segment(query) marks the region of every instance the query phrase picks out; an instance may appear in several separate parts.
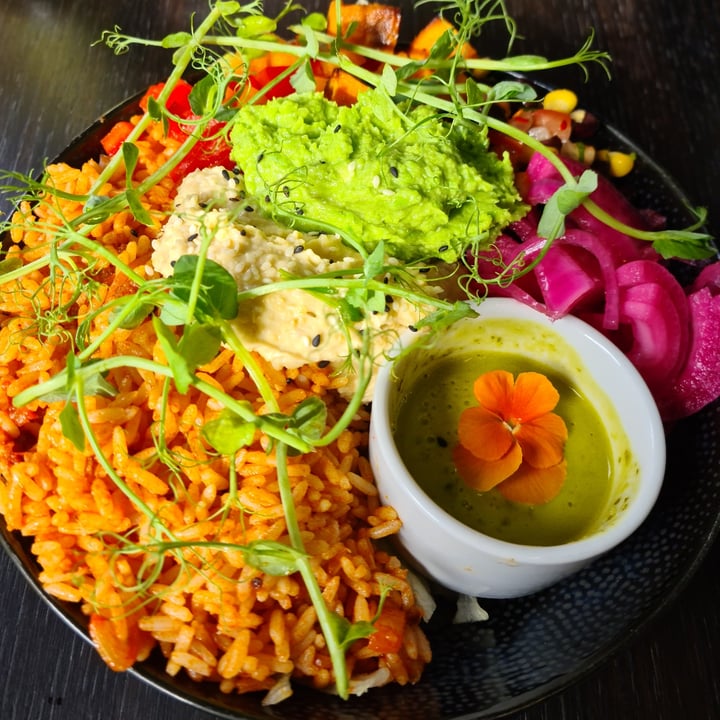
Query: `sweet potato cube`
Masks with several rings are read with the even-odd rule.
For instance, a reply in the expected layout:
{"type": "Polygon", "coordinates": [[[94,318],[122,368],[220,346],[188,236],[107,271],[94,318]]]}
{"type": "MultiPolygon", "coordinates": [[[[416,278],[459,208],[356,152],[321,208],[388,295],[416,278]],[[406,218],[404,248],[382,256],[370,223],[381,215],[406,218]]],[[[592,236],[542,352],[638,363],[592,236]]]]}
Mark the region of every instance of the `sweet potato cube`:
{"type": "Polygon", "coordinates": [[[360,93],[370,89],[364,83],[350,74],[338,68],[336,68],[331,74],[327,81],[324,91],[325,97],[335,102],[339,105],[351,105],[355,103],[360,93]]]}
{"type": "MultiPolygon", "coordinates": [[[[408,54],[411,58],[420,59],[424,59],[429,56],[433,46],[444,33],[448,31],[455,32],[455,28],[450,22],[439,16],[436,16],[423,28],[416,35],[411,42],[408,50],[408,54]]],[[[461,50],[461,56],[464,58],[477,57],[475,49],[468,43],[464,43],[461,50]]]]}
{"type": "Polygon", "coordinates": [[[401,16],[401,12],[399,8],[378,3],[358,4],[340,4],[340,11],[341,27],[338,33],[336,0],[332,0],[328,12],[328,33],[336,36],[340,33],[348,42],[359,44],[389,52],[393,52],[398,41],[401,16]]]}

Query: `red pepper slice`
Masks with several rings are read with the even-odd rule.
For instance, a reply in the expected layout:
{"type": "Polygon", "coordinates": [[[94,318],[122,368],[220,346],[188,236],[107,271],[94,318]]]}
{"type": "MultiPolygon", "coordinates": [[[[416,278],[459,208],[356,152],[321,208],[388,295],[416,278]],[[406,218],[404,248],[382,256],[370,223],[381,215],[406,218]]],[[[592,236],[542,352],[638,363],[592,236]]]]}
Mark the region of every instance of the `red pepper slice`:
{"type": "MultiPolygon", "coordinates": [[[[192,85],[184,80],[179,80],[172,90],[166,102],[166,108],[169,113],[177,117],[186,118],[192,116],[192,110],[190,104],[189,97],[192,90],[192,85]]],[[[151,97],[157,99],[165,87],[165,83],[161,82],[150,86],[140,101],[139,105],[142,110],[146,112],[148,107],[148,102],[151,97]]],[[[176,139],[183,140],[187,133],[180,131],[177,121],[172,120],[168,120],[168,135],[176,139]]]]}
{"type": "MultiPolygon", "coordinates": [[[[177,181],[194,170],[220,165],[229,169],[235,166],[230,159],[230,147],[219,134],[226,123],[211,119],[202,134],[209,139],[201,139],[171,172],[170,176],[177,181]]],[[[198,116],[193,113],[189,98],[193,86],[181,79],[172,90],[166,103],[168,112],[180,118],[191,120],[199,120],[198,116]]],[[[168,135],[182,142],[193,132],[195,126],[191,123],[183,123],[171,120],[168,123],[168,135]]],[[[150,86],[140,102],[141,107],[146,111],[149,97],[158,98],[164,87],[164,82],[150,86]]]]}
{"type": "MultiPolygon", "coordinates": [[[[231,169],[235,166],[230,157],[230,147],[221,134],[225,123],[214,119],[209,121],[204,131],[203,136],[174,169],[170,173],[171,178],[178,181],[194,170],[215,166],[221,166],[231,169]]],[[[167,110],[175,116],[190,121],[200,119],[192,111],[189,100],[192,85],[181,79],[172,90],[166,104],[167,110]]],[[[113,126],[100,142],[105,152],[109,155],[116,153],[135,126],[131,122],[121,121],[113,126]]],[[[191,123],[184,123],[171,120],[168,124],[168,135],[182,142],[193,132],[195,126],[191,123]]],[[[165,83],[159,83],[149,87],[139,103],[142,110],[147,111],[149,97],[158,98],[164,87],[165,83]]]]}
{"type": "Polygon", "coordinates": [[[133,124],[127,121],[118,121],[100,141],[104,151],[107,155],[111,156],[115,154],[130,134],[134,128],[133,124]]]}
{"type": "MultiPolygon", "coordinates": [[[[184,116],[191,111],[189,96],[192,89],[192,85],[184,80],[179,80],[173,88],[167,100],[166,105],[168,111],[175,115],[184,116]]],[[[150,86],[140,101],[139,105],[143,111],[147,111],[148,101],[151,97],[157,99],[164,88],[166,83],[162,82],[150,86]]]]}
{"type": "MultiPolygon", "coordinates": [[[[249,81],[253,88],[260,90],[271,82],[283,72],[287,70],[289,66],[267,66],[250,76],[249,81]]],[[[266,93],[262,96],[264,100],[269,100],[273,98],[285,97],[295,92],[290,81],[290,77],[286,77],[281,80],[266,93]]]]}

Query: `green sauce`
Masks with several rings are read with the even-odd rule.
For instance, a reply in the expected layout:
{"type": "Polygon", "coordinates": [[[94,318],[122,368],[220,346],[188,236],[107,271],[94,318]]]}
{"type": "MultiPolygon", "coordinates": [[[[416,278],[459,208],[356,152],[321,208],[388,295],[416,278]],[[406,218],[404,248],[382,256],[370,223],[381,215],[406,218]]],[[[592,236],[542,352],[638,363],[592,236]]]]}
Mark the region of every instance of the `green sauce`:
{"type": "Polygon", "coordinates": [[[600,523],[606,512],[613,480],[610,443],[603,421],[591,403],[561,375],[546,366],[515,354],[482,352],[451,354],[431,361],[415,375],[410,386],[403,389],[398,400],[395,427],[395,440],[406,467],[425,492],[442,508],[469,527],[488,535],[510,542],[540,546],[555,545],[579,539],[600,523]],[[560,400],[555,411],[563,417],[568,428],[568,440],[566,445],[567,477],[560,494],[546,505],[531,506],[507,501],[496,489],[482,494],[467,486],[456,472],[452,458],[452,451],[457,442],[457,426],[461,410],[476,404],[471,385],[478,376],[493,369],[505,369],[516,375],[524,371],[536,371],[546,375],[560,393],[560,400]]]}

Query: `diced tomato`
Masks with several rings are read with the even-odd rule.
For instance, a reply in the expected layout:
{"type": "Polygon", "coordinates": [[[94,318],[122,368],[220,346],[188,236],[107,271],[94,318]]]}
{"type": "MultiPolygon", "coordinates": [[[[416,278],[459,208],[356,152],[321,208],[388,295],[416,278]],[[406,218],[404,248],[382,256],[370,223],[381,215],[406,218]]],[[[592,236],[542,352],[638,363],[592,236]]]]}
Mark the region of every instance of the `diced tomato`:
{"type": "Polygon", "coordinates": [[[133,124],[127,121],[118,121],[100,141],[105,153],[110,156],[115,154],[130,134],[134,128],[133,124]]]}
{"type": "Polygon", "coordinates": [[[405,611],[388,601],[384,605],[379,617],[374,623],[375,631],[368,639],[368,648],[375,653],[382,655],[398,652],[402,646],[406,621],[405,611]]]}
{"type": "Polygon", "coordinates": [[[566,113],[548,109],[540,108],[538,109],[521,109],[513,115],[509,122],[513,126],[533,135],[542,142],[547,142],[555,138],[563,142],[569,140],[572,130],[572,118],[566,113]]]}
{"type": "Polygon", "coordinates": [[[543,128],[549,133],[550,137],[555,137],[559,139],[563,142],[569,139],[572,131],[572,118],[566,113],[548,109],[536,109],[533,114],[533,128],[543,128]]]}
{"type": "Polygon", "coordinates": [[[533,110],[527,109],[520,109],[512,115],[509,121],[509,124],[525,132],[529,131],[533,124],[533,118],[534,114],[533,110]]]}
{"type": "MultiPolygon", "coordinates": [[[[204,132],[204,136],[208,138],[198,141],[195,145],[176,167],[171,171],[170,175],[176,182],[192,171],[215,166],[221,166],[231,169],[235,166],[230,157],[230,147],[221,133],[225,123],[215,120],[210,120],[204,132]]],[[[192,126],[187,125],[179,127],[186,135],[192,132],[192,126]]]]}
{"type": "Polygon", "coordinates": [[[490,143],[490,148],[502,159],[504,152],[508,153],[510,161],[515,169],[520,169],[525,167],[529,161],[533,151],[525,144],[498,131],[490,130],[488,136],[490,143]]]}

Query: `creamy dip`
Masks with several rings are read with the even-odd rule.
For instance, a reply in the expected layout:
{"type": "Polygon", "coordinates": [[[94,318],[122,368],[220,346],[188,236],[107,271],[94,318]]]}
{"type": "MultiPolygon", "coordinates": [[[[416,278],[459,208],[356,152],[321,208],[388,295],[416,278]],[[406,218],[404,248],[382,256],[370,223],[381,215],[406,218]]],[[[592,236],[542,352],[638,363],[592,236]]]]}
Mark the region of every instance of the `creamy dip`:
{"type": "MultiPolygon", "coordinates": [[[[192,172],[181,183],[174,204],[174,211],[153,244],[152,264],[164,276],[172,275],[174,262],[183,255],[198,253],[205,238],[210,237],[208,257],[226,268],[235,279],[240,292],[292,277],[310,277],[335,270],[363,267],[360,255],[344,244],[337,234],[307,233],[281,226],[262,216],[245,192],[242,177],[219,167],[192,172]]],[[[424,313],[416,306],[400,298],[388,303],[385,308],[352,327],[344,328],[341,319],[331,305],[306,290],[291,289],[275,291],[243,302],[233,326],[246,348],[257,352],[277,368],[295,368],[310,362],[329,363],[332,368],[346,373],[349,382],[340,391],[350,395],[356,387],[357,377],[347,359],[362,343],[361,330],[366,326],[373,334],[373,358],[379,358],[395,341],[398,333],[417,322],[424,313]]],[[[372,382],[365,399],[371,399],[372,382]]]]}

